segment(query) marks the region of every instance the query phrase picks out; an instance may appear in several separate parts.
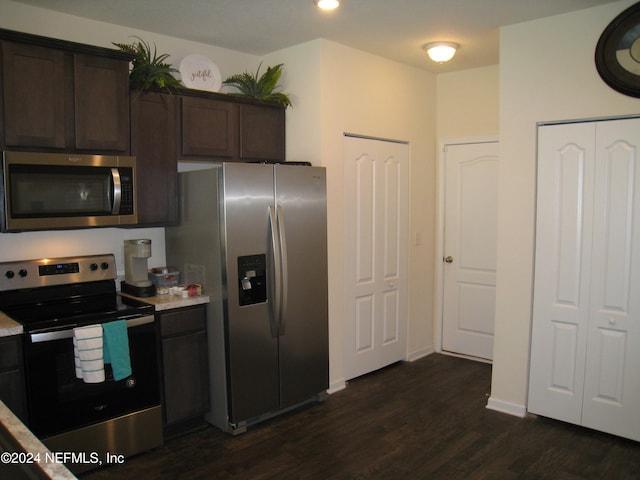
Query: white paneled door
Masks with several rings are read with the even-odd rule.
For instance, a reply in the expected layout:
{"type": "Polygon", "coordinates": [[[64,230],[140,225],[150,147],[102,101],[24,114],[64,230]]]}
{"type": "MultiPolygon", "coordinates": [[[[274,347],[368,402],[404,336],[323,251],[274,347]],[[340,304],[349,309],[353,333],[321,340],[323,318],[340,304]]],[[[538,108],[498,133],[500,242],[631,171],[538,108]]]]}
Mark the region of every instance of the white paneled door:
{"type": "Polygon", "coordinates": [[[345,136],[344,152],[345,168],[345,306],[345,379],[351,379],[406,358],[407,350],[409,218],[409,145],[401,143],[349,136],[345,136]]]}
{"type": "Polygon", "coordinates": [[[443,291],[442,350],[485,359],[492,359],[495,307],[497,239],[497,199],[499,146],[497,142],[447,145],[445,153],[445,169],[443,275],[443,291]]]}
{"type": "Polygon", "coordinates": [[[640,440],[640,328],[640,165],[640,118],[539,127],[538,189],[535,274],[529,398],[529,411],[633,439],[640,440]]]}

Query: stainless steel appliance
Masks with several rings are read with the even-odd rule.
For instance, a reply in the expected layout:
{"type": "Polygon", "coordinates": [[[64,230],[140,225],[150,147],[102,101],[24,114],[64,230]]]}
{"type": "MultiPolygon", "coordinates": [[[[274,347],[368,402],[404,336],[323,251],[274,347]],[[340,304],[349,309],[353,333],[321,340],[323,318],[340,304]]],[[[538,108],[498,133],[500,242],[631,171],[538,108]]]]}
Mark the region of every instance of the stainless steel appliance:
{"type": "Polygon", "coordinates": [[[73,258],[58,258],[0,263],[0,310],[23,325],[25,333],[23,345],[28,405],[28,426],[52,451],[85,454],[71,459],[68,468],[76,473],[101,466],[96,461],[104,461],[106,453],[127,456],[162,445],[162,423],[159,388],[157,338],[153,306],[118,295],[115,288],[116,269],[114,255],[108,254],[73,258]],[[74,353],[74,327],[99,325],[103,328],[118,320],[125,320],[131,374],[119,380],[111,365],[105,363],[103,382],[88,383],[77,375],[74,353]]]}
{"type": "Polygon", "coordinates": [[[3,190],[0,213],[2,222],[1,227],[3,232],[15,231],[131,225],[137,223],[136,196],[136,162],[135,157],[22,152],[4,151],[3,156],[2,180],[3,190]]]}
{"type": "Polygon", "coordinates": [[[323,399],[328,387],[328,325],[327,284],[326,187],[324,167],[225,163],[208,170],[179,173],[181,226],[165,229],[167,260],[181,269],[189,283],[189,272],[205,272],[204,290],[212,299],[207,308],[212,409],[207,416],[209,422],[230,433],[241,433],[250,425],[308,402],[323,399]]]}

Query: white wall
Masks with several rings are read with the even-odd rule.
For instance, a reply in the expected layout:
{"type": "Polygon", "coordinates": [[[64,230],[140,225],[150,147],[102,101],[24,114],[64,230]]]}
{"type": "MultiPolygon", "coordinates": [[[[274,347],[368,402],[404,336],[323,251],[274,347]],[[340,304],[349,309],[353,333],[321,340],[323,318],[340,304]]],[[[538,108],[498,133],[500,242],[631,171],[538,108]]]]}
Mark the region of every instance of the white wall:
{"type": "Polygon", "coordinates": [[[498,268],[494,358],[492,388],[488,407],[524,415],[527,393],[534,251],[535,179],[536,169],[536,122],[544,121],[601,117],[640,113],[640,100],[620,94],[608,87],[600,78],[594,66],[594,52],[598,37],[611,20],[637,0],[626,0],[571,13],[501,28],[500,75],[500,124],[501,158],[499,192],[498,268]]]}
{"type": "Polygon", "coordinates": [[[294,108],[287,110],[287,158],[305,159],[326,167],[328,189],[330,354],[330,385],[335,389],[344,384],[343,361],[344,288],[343,233],[344,224],[343,205],[343,136],[344,132],[408,141],[411,147],[411,202],[410,289],[408,358],[416,358],[433,351],[433,265],[435,233],[432,227],[435,221],[435,75],[326,40],[316,40],[268,55],[265,60],[269,64],[285,62],[284,90],[292,93],[294,108]]]}
{"type": "Polygon", "coordinates": [[[490,66],[441,74],[437,75],[437,136],[440,144],[451,139],[473,138],[491,136],[497,136],[499,131],[499,65],[490,66]]]}

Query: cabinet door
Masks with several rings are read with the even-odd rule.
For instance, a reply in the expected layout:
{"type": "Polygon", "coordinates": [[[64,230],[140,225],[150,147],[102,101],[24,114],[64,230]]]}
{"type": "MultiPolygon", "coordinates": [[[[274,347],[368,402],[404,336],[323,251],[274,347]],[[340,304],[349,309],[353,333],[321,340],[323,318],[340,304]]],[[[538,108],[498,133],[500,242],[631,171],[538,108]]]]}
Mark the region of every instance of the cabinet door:
{"type": "Polygon", "coordinates": [[[162,340],[163,358],[164,363],[165,413],[166,425],[202,416],[208,408],[208,391],[206,387],[208,380],[206,364],[202,359],[206,359],[206,335],[203,331],[174,337],[162,340]]]}
{"type": "Polygon", "coordinates": [[[8,42],[2,42],[2,84],[4,108],[4,145],[9,146],[19,146],[61,148],[65,148],[64,56],[62,51],[39,46],[27,45],[8,42]]]}
{"type": "Polygon", "coordinates": [[[144,225],[164,225],[177,223],[177,106],[178,99],[174,96],[158,93],[142,93],[132,92],[132,130],[132,139],[131,152],[136,158],[138,178],[137,183],[137,201],[138,223],[144,225]]]}
{"type": "Polygon", "coordinates": [[[599,122],[596,126],[596,142],[593,238],[591,269],[589,318],[582,425],[640,441],[640,375],[637,370],[640,363],[640,265],[640,152],[640,118],[615,121],[599,122]]]}
{"type": "Polygon", "coordinates": [[[22,358],[22,340],[21,336],[8,337],[0,338],[0,398],[12,411],[17,416],[23,421],[27,422],[27,411],[25,383],[22,358]]]}
{"type": "Polygon", "coordinates": [[[208,360],[206,330],[206,316],[204,306],[192,308],[186,308],[160,314],[160,324],[162,345],[165,423],[167,425],[202,417],[209,407],[209,389],[208,360]]]}
{"type": "Polygon", "coordinates": [[[128,152],[129,146],[129,101],[128,62],[102,57],[80,54],[74,54],[74,65],[75,147],[81,150],[102,150],[124,152],[128,152]]]}
{"type": "Polygon", "coordinates": [[[538,131],[538,180],[534,295],[529,396],[528,408],[531,412],[577,424],[581,422],[589,299],[589,266],[591,257],[591,241],[593,202],[595,128],[593,123],[541,126],[538,131]]]}
{"type": "Polygon", "coordinates": [[[191,97],[182,97],[181,126],[182,139],[181,152],[183,156],[230,159],[236,154],[238,146],[237,108],[234,103],[205,98],[191,97]]]}
{"type": "Polygon", "coordinates": [[[265,160],[284,161],[285,157],[285,109],[281,107],[250,105],[240,105],[240,159],[247,160],[265,160]]]}

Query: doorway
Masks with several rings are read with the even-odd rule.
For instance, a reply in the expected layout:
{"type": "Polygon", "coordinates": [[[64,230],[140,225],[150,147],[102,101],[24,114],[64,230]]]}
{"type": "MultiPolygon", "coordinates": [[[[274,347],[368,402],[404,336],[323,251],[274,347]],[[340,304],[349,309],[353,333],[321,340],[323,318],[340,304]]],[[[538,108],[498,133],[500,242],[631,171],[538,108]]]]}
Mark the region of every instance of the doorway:
{"type": "Polygon", "coordinates": [[[345,136],[344,144],[345,184],[345,331],[344,335],[345,377],[348,380],[405,359],[407,354],[409,224],[409,147],[408,143],[350,136],[345,136]]]}
{"type": "Polygon", "coordinates": [[[493,357],[493,336],[494,332],[497,236],[498,141],[450,144],[444,147],[444,176],[441,181],[444,188],[443,205],[442,288],[441,310],[442,314],[441,346],[443,351],[490,361],[493,357]]]}

